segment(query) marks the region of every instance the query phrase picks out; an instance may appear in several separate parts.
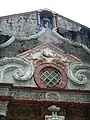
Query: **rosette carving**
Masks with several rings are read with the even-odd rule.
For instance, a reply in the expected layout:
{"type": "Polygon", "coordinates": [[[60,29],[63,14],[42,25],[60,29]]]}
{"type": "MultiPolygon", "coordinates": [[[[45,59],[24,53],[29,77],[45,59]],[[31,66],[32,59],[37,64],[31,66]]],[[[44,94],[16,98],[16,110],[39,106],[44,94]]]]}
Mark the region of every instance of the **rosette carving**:
{"type": "Polygon", "coordinates": [[[32,63],[31,63],[26,59],[25,59],[14,57],[10,58],[5,58],[0,60],[0,81],[3,82],[4,82],[4,78],[6,74],[6,73],[11,72],[12,76],[15,80],[25,81],[31,78],[33,74],[33,69],[34,71],[33,67],[32,63]]]}
{"type": "Polygon", "coordinates": [[[82,85],[86,83],[89,78],[89,76],[88,76],[90,73],[90,65],[82,62],[74,62],[76,63],[71,63],[69,67],[68,74],[69,74],[69,78],[74,82],[78,84],[81,84],[82,85]],[[88,75],[88,73],[89,73],[89,74],[88,75]]]}

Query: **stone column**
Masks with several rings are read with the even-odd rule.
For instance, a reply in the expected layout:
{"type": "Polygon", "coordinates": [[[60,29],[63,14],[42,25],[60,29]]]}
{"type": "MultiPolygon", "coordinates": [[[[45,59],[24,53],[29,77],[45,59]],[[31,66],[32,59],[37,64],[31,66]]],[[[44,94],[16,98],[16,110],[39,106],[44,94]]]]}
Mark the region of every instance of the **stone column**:
{"type": "Polygon", "coordinates": [[[38,12],[38,25],[40,25],[40,12],[38,12]]]}
{"type": "Polygon", "coordinates": [[[7,110],[8,101],[0,101],[0,120],[6,120],[6,116],[7,110]]]}
{"type": "Polygon", "coordinates": [[[57,15],[53,14],[53,26],[55,30],[56,28],[56,16],[57,15]]]}

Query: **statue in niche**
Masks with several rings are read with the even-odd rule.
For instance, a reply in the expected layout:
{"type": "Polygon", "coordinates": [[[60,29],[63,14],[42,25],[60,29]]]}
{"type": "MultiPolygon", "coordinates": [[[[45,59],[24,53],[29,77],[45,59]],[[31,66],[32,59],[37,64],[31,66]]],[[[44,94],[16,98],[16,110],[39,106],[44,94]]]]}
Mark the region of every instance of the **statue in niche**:
{"type": "Polygon", "coordinates": [[[47,11],[42,11],[40,14],[40,26],[43,27],[52,29],[53,27],[53,22],[52,19],[53,21],[53,16],[51,12],[47,11]]]}
{"type": "Polygon", "coordinates": [[[45,15],[44,20],[44,27],[46,28],[50,27],[48,26],[50,21],[47,17],[47,15],[45,15]]]}

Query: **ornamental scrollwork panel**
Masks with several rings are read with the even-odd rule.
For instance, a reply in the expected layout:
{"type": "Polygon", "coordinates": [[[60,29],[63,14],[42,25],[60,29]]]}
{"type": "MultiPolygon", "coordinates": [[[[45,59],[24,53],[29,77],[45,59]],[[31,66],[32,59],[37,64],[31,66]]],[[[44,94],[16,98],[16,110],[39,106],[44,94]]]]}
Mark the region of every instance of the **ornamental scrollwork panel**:
{"type": "MultiPolygon", "coordinates": [[[[23,59],[21,58],[16,57],[13,57],[9,58],[4,58],[0,60],[0,82],[3,83],[4,82],[5,84],[5,80],[8,80],[4,78],[6,78],[6,75],[9,75],[7,76],[9,80],[9,84],[11,81],[10,80],[14,79],[14,80],[19,81],[23,82],[21,81],[26,81],[30,79],[32,77],[34,70],[33,66],[31,62],[24,58],[23,59]]],[[[6,82],[7,84],[7,81],[6,82]]]]}
{"type": "Polygon", "coordinates": [[[68,75],[70,79],[71,80],[75,83],[80,85],[84,85],[90,78],[90,74],[89,76],[90,72],[90,65],[82,62],[73,62],[75,63],[71,63],[69,67],[68,74],[68,75]]]}

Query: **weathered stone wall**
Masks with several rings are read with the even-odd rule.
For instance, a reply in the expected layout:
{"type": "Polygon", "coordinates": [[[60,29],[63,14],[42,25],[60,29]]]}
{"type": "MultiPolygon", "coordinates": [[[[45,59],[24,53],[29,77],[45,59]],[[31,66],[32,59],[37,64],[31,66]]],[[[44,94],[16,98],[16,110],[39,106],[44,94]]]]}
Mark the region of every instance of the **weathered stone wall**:
{"type": "Polygon", "coordinates": [[[80,25],[76,23],[72,22],[69,20],[59,16],[57,18],[57,25],[58,27],[57,32],[62,35],[62,36],[67,38],[71,40],[72,41],[78,42],[78,43],[87,45],[90,49],[90,29],[86,27],[80,25]]]}
{"type": "MultiPolygon", "coordinates": [[[[53,35],[51,31],[47,29],[44,35],[38,37],[38,38],[25,41],[20,40],[20,41],[16,38],[19,37],[28,37],[32,35],[34,35],[40,31],[39,26],[37,26],[37,12],[30,12],[28,13],[27,13],[15,15],[10,16],[3,18],[0,19],[0,28],[1,32],[0,39],[0,44],[1,44],[7,41],[10,37],[11,36],[15,36],[15,41],[9,45],[9,46],[2,49],[0,49],[0,56],[1,58],[7,56],[9,57],[14,56],[31,48],[46,40],[50,40],[52,42],[60,48],[64,50],[64,51],[74,55],[80,58],[82,61],[90,63],[89,62],[90,56],[86,51],[79,47],[71,45],[68,43],[63,42],[57,38],[57,37],[53,35]]],[[[73,42],[77,42],[79,44],[83,44],[88,46],[89,49],[90,47],[90,32],[89,28],[84,27],[65,18],[61,16],[57,15],[57,32],[65,38],[67,38],[71,41],[73,42]]]]}
{"type": "Polygon", "coordinates": [[[39,44],[41,44],[39,43],[41,42],[36,39],[32,39],[34,40],[26,41],[21,41],[15,40],[12,44],[8,46],[3,49],[0,49],[0,58],[7,57],[12,57],[17,55],[23,52],[24,52],[29,49],[34,47],[39,44]]]}
{"type": "Polygon", "coordinates": [[[79,25],[75,24],[69,20],[64,18],[60,16],[57,16],[57,26],[61,28],[60,29],[62,33],[68,31],[68,30],[73,31],[79,31],[81,28],[79,25]]]}
{"type": "Polygon", "coordinates": [[[17,37],[19,38],[20,37],[28,37],[35,34],[36,33],[38,33],[40,31],[38,26],[37,25],[37,12],[28,12],[30,13],[19,14],[5,17],[0,19],[0,32],[1,30],[0,39],[0,44],[2,44],[9,40],[11,36],[14,36],[16,38],[13,43],[12,43],[8,46],[1,49],[0,50],[0,58],[7,56],[8,57],[15,56],[20,53],[25,51],[35,46],[40,42],[36,40],[38,39],[33,39],[32,41],[32,39],[28,41],[26,40],[27,41],[18,40],[17,37]]]}
{"type": "Polygon", "coordinates": [[[83,49],[79,47],[71,45],[68,43],[56,43],[55,45],[59,48],[60,48],[65,51],[65,52],[73,55],[79,58],[84,62],[86,62],[90,64],[90,54],[88,53],[83,49]]]}
{"type": "Polygon", "coordinates": [[[22,36],[26,37],[24,36],[28,37],[30,35],[35,33],[36,31],[37,33],[36,27],[37,29],[37,16],[36,12],[31,12],[27,13],[18,15],[15,15],[9,16],[5,18],[1,18],[0,21],[0,28],[2,33],[8,35],[22,37],[22,36]]]}

